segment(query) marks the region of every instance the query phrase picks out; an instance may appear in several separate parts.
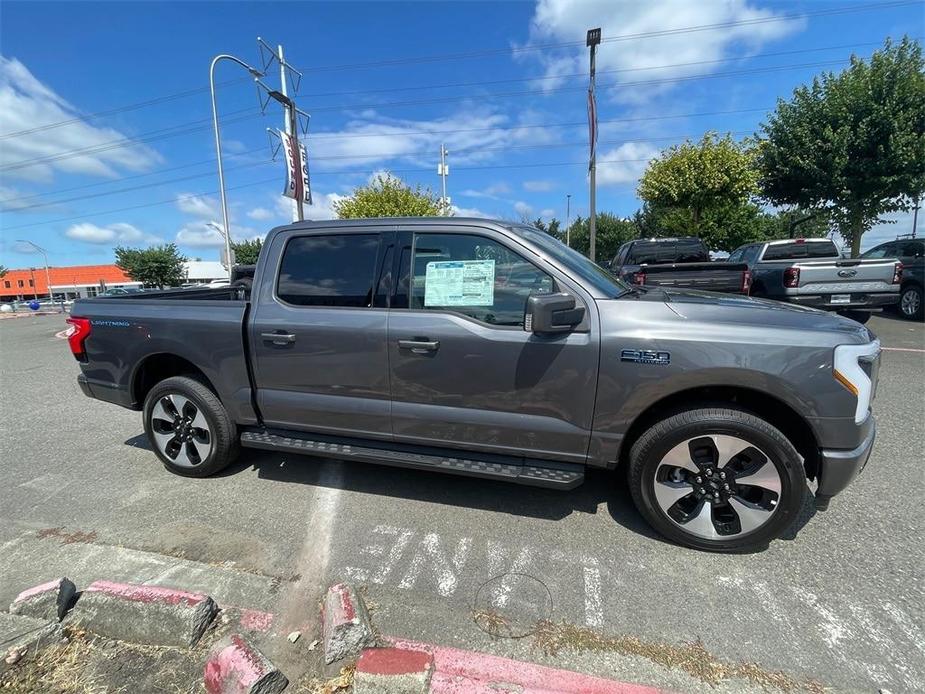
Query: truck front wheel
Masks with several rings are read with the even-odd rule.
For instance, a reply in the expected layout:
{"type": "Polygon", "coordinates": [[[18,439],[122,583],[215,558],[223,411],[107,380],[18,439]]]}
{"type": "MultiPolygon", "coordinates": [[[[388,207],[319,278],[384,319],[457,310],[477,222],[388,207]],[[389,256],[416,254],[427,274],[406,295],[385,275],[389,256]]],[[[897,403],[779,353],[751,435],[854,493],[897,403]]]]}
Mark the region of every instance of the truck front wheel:
{"type": "Polygon", "coordinates": [[[747,412],[723,408],[705,408],[681,412],[656,423],[639,437],[631,448],[629,459],[629,477],[632,496],[639,511],[656,530],[667,538],[696,549],[723,552],[739,552],[760,549],[789,529],[799,516],[807,489],[806,479],[801,457],[787,438],[769,423],[747,412]]]}
{"type": "Polygon", "coordinates": [[[145,431],[155,453],[169,471],[179,475],[191,477],[204,477],[216,473],[232,462],[237,453],[236,427],[216,395],[200,381],[190,377],[178,376],[163,380],[151,389],[144,402],[143,417],[145,431]]]}

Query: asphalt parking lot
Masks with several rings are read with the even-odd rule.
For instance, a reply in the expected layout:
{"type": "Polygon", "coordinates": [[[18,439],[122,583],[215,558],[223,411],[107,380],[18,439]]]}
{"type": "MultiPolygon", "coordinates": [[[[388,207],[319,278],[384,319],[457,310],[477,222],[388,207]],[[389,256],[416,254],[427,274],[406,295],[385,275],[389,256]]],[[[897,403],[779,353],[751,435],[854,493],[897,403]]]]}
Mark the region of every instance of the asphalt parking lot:
{"type": "Polygon", "coordinates": [[[670,648],[699,639],[711,655],[726,662],[745,661],[801,679],[814,679],[837,691],[920,691],[925,678],[925,547],[921,493],[925,444],[925,326],[878,315],[869,324],[885,346],[875,410],[880,428],[873,457],[862,477],[790,539],[775,542],[764,552],[742,556],[712,555],[678,547],[653,536],[614,477],[595,473],[581,488],[565,493],[443,475],[245,450],[237,464],[216,478],[192,480],[169,475],[146,447],[139,414],[85,398],[76,385],[77,366],[57,332],[65,327],[60,316],[0,320],[0,395],[2,483],[0,487],[0,604],[8,604],[30,576],[35,583],[47,578],[40,561],[22,567],[11,553],[17,542],[53,530],[85,544],[133,548],[241,570],[272,578],[284,587],[275,598],[278,609],[313,614],[323,585],[346,577],[366,586],[380,630],[387,634],[554,663],[562,667],[685,690],[694,684],[641,658],[586,651],[545,655],[530,638],[491,638],[476,622],[490,592],[513,628],[526,634],[537,620],[547,619],[670,648]]]}

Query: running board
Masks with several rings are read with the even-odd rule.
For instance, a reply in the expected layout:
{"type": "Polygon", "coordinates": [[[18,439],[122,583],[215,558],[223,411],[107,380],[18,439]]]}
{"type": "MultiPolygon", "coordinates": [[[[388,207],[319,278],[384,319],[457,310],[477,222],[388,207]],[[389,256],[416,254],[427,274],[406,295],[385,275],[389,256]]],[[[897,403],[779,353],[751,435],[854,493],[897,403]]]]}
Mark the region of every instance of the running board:
{"type": "Polygon", "coordinates": [[[288,451],[296,453],[427,470],[433,470],[455,474],[503,480],[520,484],[566,490],[578,487],[584,480],[584,465],[532,459],[506,458],[473,454],[467,458],[447,454],[446,450],[429,448],[424,452],[416,451],[411,447],[370,441],[348,442],[330,437],[304,437],[288,432],[284,434],[265,431],[248,431],[241,434],[241,446],[251,448],[288,451]]]}

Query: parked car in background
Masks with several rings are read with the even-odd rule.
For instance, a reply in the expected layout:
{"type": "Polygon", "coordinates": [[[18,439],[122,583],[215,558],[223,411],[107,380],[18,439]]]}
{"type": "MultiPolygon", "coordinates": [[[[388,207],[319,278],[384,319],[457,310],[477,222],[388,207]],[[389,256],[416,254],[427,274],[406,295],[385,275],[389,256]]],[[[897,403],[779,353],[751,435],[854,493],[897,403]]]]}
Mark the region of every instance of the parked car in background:
{"type": "Polygon", "coordinates": [[[898,259],[903,265],[903,270],[899,301],[896,307],[903,317],[913,320],[923,320],[923,287],[925,287],[925,239],[909,238],[911,239],[899,239],[881,244],[863,253],[861,257],[865,259],[898,259]]]}
{"type": "Polygon", "coordinates": [[[445,472],[565,490],[581,484],[588,468],[619,470],[643,516],[663,535],[693,547],[718,552],[758,548],[788,531],[802,516],[808,477],[817,480],[816,504],[821,510],[861,472],[871,454],[876,426],[870,408],[879,375],[880,343],[866,328],[839,316],[807,311],[781,303],[674,288],[651,289],[628,285],[550,235],[528,226],[498,220],[448,218],[350,219],[288,225],[271,230],[259,256],[250,292],[232,287],[175,290],[81,300],[74,305],[68,344],[81,366],[78,381],[85,395],[139,411],[153,452],[171,472],[192,477],[212,475],[233,461],[239,446],[445,472]]]}
{"type": "Polygon", "coordinates": [[[891,259],[843,259],[836,245],[828,238],[799,238],[746,244],[733,251],[729,260],[735,262],[744,262],[751,272],[752,280],[751,296],[773,299],[824,310],[836,311],[862,323],[869,319],[871,309],[890,307],[898,304],[903,267],[899,261],[891,259]]]}
{"type": "Polygon", "coordinates": [[[711,261],[709,250],[700,238],[684,237],[680,238],[654,238],[633,240],[622,245],[609,266],[609,270],[618,277],[631,284],[680,288],[688,288],[738,294],[749,294],[750,274],[746,265],[740,262],[711,261]]]}

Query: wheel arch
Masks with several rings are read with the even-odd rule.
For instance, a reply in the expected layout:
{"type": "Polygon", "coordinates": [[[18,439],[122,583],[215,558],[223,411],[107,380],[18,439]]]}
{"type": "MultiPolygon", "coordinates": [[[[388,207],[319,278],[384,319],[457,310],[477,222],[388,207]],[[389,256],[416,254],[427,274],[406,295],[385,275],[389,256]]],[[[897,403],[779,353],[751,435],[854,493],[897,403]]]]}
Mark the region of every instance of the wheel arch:
{"type": "Polygon", "coordinates": [[[784,401],[765,392],[742,386],[714,386],[709,385],[690,388],[675,392],[651,404],[634,419],[623,438],[617,463],[619,467],[623,467],[636,440],[656,422],[682,411],[712,406],[721,407],[735,407],[762,418],[781,431],[791,442],[803,458],[806,474],[809,479],[816,479],[819,469],[819,447],[818,440],[811,427],[797,411],[784,401]]]}
{"type": "Polygon", "coordinates": [[[174,376],[190,376],[201,382],[221,400],[220,396],[210,380],[201,369],[187,359],[176,354],[167,352],[159,352],[147,356],[135,367],[131,381],[131,397],[136,408],[141,408],[148,393],[157,383],[174,376]]]}

